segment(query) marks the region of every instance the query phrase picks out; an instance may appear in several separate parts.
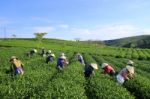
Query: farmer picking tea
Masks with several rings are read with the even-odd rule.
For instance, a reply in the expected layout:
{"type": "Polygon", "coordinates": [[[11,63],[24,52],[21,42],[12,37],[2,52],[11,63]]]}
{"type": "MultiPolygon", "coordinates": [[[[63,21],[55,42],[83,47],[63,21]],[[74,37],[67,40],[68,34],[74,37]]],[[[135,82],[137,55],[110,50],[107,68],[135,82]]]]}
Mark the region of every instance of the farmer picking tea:
{"type": "Polygon", "coordinates": [[[134,67],[130,66],[126,66],[126,67],[122,69],[119,73],[116,78],[117,78],[118,83],[122,84],[126,81],[124,80],[129,80],[132,76],[133,78],[134,71],[134,67]]]}
{"type": "Polygon", "coordinates": [[[109,74],[111,76],[115,76],[115,71],[112,67],[112,66],[107,63],[103,63],[102,66],[103,71],[104,69],[104,74],[109,74]]]}
{"type": "Polygon", "coordinates": [[[31,51],[26,54],[28,55],[26,56],[31,57],[37,53],[37,50],[36,49],[32,49],[31,51]]]}
{"type": "Polygon", "coordinates": [[[85,64],[84,61],[83,57],[79,52],[77,55],[77,59],[81,64],[85,64]]]}
{"type": "Polygon", "coordinates": [[[47,55],[51,54],[51,50],[49,50],[46,52],[46,56],[47,55]]]}
{"type": "Polygon", "coordinates": [[[48,64],[50,62],[54,61],[55,55],[52,53],[48,54],[48,55],[46,59],[46,63],[48,64]]]}
{"type": "Polygon", "coordinates": [[[92,64],[88,64],[85,68],[85,69],[84,73],[85,77],[90,77],[93,73],[94,75],[94,70],[97,69],[98,69],[98,67],[96,63],[90,63],[92,64]]]}
{"type": "Polygon", "coordinates": [[[61,53],[60,56],[57,61],[57,67],[60,71],[61,70],[65,67],[64,66],[69,64],[69,63],[64,53],[61,53]]]}
{"type": "Polygon", "coordinates": [[[46,57],[46,49],[43,47],[42,46],[41,55],[44,57],[46,57]]]}
{"type": "Polygon", "coordinates": [[[10,59],[11,67],[10,68],[13,75],[23,75],[24,73],[23,67],[23,63],[15,56],[12,56],[10,59]]]}

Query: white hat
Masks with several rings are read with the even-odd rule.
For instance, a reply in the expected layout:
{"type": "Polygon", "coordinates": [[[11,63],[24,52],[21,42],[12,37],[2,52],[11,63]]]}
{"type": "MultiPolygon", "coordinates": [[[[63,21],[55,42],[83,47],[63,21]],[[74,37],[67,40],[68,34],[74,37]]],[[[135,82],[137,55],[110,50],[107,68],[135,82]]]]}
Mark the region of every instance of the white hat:
{"type": "Polygon", "coordinates": [[[129,60],[127,64],[129,65],[133,65],[135,63],[131,60],[129,60]]]}
{"type": "Polygon", "coordinates": [[[37,52],[37,50],[35,49],[33,49],[36,54],[37,52]]]}
{"type": "Polygon", "coordinates": [[[65,59],[67,58],[63,55],[64,56],[62,56],[59,58],[65,59]]]}
{"type": "Polygon", "coordinates": [[[61,53],[60,56],[65,56],[65,54],[63,53],[61,53]]]}
{"type": "Polygon", "coordinates": [[[132,74],[134,74],[134,67],[130,66],[126,66],[126,69],[132,74]]]}
{"type": "Polygon", "coordinates": [[[48,50],[48,53],[51,53],[51,50],[48,50]]]}
{"type": "Polygon", "coordinates": [[[82,55],[79,53],[77,53],[77,55],[82,55]]]}
{"type": "Polygon", "coordinates": [[[95,69],[98,69],[98,67],[96,63],[92,63],[89,65],[95,69]]]}
{"type": "Polygon", "coordinates": [[[49,54],[54,57],[56,56],[53,54],[49,54]]]}
{"type": "Polygon", "coordinates": [[[108,64],[107,63],[103,63],[102,66],[102,68],[105,68],[108,64]]]}
{"type": "Polygon", "coordinates": [[[14,56],[11,56],[10,60],[11,59],[16,59],[18,57],[14,56]]]}

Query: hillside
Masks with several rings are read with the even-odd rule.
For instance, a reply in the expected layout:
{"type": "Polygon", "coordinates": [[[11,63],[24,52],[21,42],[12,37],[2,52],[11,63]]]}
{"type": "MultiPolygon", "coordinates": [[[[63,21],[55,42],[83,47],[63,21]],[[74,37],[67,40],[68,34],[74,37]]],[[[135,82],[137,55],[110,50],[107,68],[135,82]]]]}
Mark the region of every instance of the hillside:
{"type": "Polygon", "coordinates": [[[121,47],[134,48],[150,48],[150,35],[143,35],[141,36],[128,37],[124,38],[111,40],[104,41],[106,45],[113,46],[121,47]]]}

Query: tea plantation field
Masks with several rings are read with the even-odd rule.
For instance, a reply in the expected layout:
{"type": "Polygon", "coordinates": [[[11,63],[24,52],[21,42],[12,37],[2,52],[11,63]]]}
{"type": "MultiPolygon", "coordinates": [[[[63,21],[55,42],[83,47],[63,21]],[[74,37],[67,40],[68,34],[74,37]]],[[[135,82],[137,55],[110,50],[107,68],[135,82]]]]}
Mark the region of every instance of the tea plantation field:
{"type": "Polygon", "coordinates": [[[0,99],[60,99],[150,99],[150,49],[138,49],[122,48],[102,46],[95,44],[90,44],[79,42],[67,41],[51,39],[52,40],[43,40],[43,42],[40,46],[51,50],[56,56],[55,61],[48,64],[45,63],[45,58],[40,55],[42,49],[37,47],[37,42],[33,39],[27,40],[29,39],[15,39],[13,40],[1,40],[0,43],[0,99]],[[135,63],[135,68],[136,73],[134,77],[130,80],[125,82],[124,85],[119,85],[116,80],[112,78],[108,75],[104,75],[100,66],[103,62],[107,62],[113,66],[115,70],[119,72],[125,66],[129,59],[132,59],[135,63]],[[19,59],[23,60],[25,72],[23,76],[16,76],[12,77],[9,73],[10,66],[9,59],[12,55],[16,55],[19,59]],[[83,73],[84,71],[84,65],[80,64],[76,59],[76,55],[78,52],[82,53],[86,64],[93,62],[99,64],[99,69],[95,71],[95,75],[93,75],[89,78],[85,78],[83,73]],[[62,51],[65,53],[70,63],[68,66],[61,71],[56,70],[56,61],[62,51]],[[34,48],[38,49],[38,54],[30,58],[26,56],[26,52],[27,52],[34,48]]]}

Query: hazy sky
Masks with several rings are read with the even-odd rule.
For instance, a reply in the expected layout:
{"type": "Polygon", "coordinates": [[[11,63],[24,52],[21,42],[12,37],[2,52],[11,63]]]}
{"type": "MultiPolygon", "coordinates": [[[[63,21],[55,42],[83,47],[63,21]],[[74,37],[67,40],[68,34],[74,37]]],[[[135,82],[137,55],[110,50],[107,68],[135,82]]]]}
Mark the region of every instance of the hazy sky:
{"type": "Polygon", "coordinates": [[[56,38],[67,39],[81,38],[83,40],[88,39],[105,40],[131,36],[138,35],[150,34],[150,0],[0,0],[0,37],[4,37],[4,33],[6,33],[6,36],[9,37],[13,34],[15,34],[19,37],[34,37],[33,32],[45,32],[49,33],[44,37],[56,38]]]}

